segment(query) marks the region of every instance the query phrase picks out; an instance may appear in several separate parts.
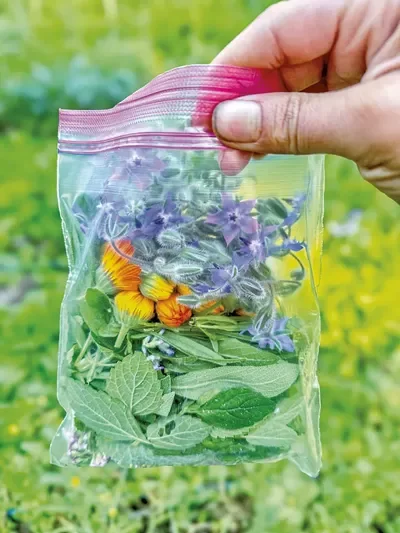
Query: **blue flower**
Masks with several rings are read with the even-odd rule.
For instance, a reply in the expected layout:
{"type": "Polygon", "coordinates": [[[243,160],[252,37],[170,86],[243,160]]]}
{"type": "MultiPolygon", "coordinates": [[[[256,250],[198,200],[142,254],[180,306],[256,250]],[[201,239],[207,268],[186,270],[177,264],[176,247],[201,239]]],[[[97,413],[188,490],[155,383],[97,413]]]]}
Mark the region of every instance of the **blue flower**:
{"type": "Polygon", "coordinates": [[[137,236],[155,237],[163,230],[169,227],[177,226],[189,222],[190,218],[184,216],[180,213],[176,203],[169,199],[168,199],[163,203],[158,203],[147,209],[138,220],[138,225],[137,236]]]}
{"type": "Polygon", "coordinates": [[[268,348],[272,350],[275,349],[279,351],[294,352],[295,350],[294,344],[288,333],[286,326],[287,326],[288,318],[284,317],[279,319],[275,319],[272,326],[269,330],[257,330],[253,325],[240,333],[249,333],[252,337],[252,342],[257,343],[260,348],[264,349],[268,348]]]}
{"type": "Polygon", "coordinates": [[[306,199],[306,194],[301,195],[297,196],[290,201],[292,208],[288,215],[281,224],[281,227],[289,227],[296,223],[300,217],[302,209],[306,199]]]}
{"type": "Polygon", "coordinates": [[[204,295],[211,293],[226,294],[230,294],[232,290],[232,285],[238,273],[238,269],[233,265],[229,266],[223,267],[216,266],[210,269],[210,284],[206,283],[199,283],[193,287],[194,291],[199,294],[204,295]]]}
{"type": "Polygon", "coordinates": [[[292,251],[297,252],[301,250],[306,247],[306,242],[301,242],[295,239],[285,238],[281,244],[273,245],[275,246],[270,247],[269,251],[271,255],[280,255],[283,251],[283,253],[292,251]]]}
{"type": "Polygon", "coordinates": [[[264,262],[266,260],[268,253],[268,248],[267,239],[270,234],[274,232],[276,228],[272,226],[267,227],[263,227],[250,237],[241,237],[242,246],[239,250],[234,252],[233,259],[234,264],[239,268],[246,266],[253,262],[258,263],[264,262]]]}
{"type": "Polygon", "coordinates": [[[222,206],[218,212],[208,215],[207,220],[206,218],[207,223],[218,225],[222,230],[223,235],[228,246],[242,232],[246,234],[251,234],[255,232],[258,224],[251,214],[251,212],[255,205],[255,201],[251,200],[243,201],[238,201],[234,199],[232,195],[223,192],[222,197],[222,206]]]}

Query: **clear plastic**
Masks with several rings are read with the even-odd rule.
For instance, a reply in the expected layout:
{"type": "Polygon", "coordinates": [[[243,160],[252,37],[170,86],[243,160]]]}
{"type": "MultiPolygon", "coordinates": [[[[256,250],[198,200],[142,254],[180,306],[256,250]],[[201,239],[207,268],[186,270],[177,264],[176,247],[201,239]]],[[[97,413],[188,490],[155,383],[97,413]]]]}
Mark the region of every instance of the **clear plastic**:
{"type": "Polygon", "coordinates": [[[230,67],[197,65],[176,69],[162,75],[112,109],[103,111],[60,111],[58,195],[70,272],[61,311],[58,397],[67,414],[51,444],[51,459],[54,464],[103,466],[111,462],[126,467],[166,465],[200,465],[269,462],[287,457],[312,477],[318,474],[321,458],[318,423],[320,404],[316,371],[320,329],[316,284],[319,278],[324,177],[322,156],[272,156],[250,161],[223,146],[211,131],[212,110],[220,101],[245,95],[283,90],[277,73],[230,67]]]}

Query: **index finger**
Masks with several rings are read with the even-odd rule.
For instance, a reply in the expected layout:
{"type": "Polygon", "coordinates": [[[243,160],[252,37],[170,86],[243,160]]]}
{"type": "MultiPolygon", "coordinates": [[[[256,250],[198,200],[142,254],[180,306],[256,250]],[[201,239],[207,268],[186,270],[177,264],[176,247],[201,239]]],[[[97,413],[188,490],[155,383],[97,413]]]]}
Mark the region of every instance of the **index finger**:
{"type": "Polygon", "coordinates": [[[310,62],[327,54],[333,47],[339,27],[343,6],[343,0],[324,1],[318,0],[292,0],[278,3],[267,9],[240,34],[214,59],[213,63],[269,69],[278,69],[284,66],[297,65],[310,62]]]}

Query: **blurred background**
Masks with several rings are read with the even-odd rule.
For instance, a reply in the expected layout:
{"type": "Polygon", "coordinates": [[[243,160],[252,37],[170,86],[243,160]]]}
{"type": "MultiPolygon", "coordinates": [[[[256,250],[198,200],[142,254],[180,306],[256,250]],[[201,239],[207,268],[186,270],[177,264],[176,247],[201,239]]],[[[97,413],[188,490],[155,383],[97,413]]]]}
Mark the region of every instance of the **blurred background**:
{"type": "Polygon", "coordinates": [[[142,469],[128,472],[96,469],[62,470],[49,465],[48,444],[63,415],[56,402],[56,376],[59,307],[68,273],[56,200],[57,108],[99,108],[112,106],[163,70],[186,63],[208,63],[220,49],[269,4],[265,0],[0,0],[0,527],[1,532],[38,533],[250,533],[400,533],[400,363],[399,246],[400,238],[399,207],[362,181],[353,164],[328,157],[323,275],[320,290],[323,324],[320,375],[323,402],[321,428],[325,464],[319,479],[309,479],[286,462],[275,465],[248,465],[232,467],[142,469]]]}

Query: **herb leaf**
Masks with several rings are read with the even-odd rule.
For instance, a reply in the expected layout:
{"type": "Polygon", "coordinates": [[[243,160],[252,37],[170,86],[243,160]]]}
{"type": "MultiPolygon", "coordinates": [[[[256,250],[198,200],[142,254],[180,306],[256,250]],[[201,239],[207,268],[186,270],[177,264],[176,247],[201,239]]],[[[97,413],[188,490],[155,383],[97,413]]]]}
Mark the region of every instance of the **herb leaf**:
{"type": "Polygon", "coordinates": [[[217,364],[224,364],[225,362],[224,358],[220,355],[209,348],[187,337],[167,330],[160,338],[173,347],[189,356],[193,356],[201,360],[211,362],[217,364]]]}
{"type": "Polygon", "coordinates": [[[268,365],[280,362],[280,357],[269,351],[260,349],[247,343],[231,338],[219,342],[219,353],[226,358],[230,359],[238,364],[261,365],[268,365]]]}
{"type": "Polygon", "coordinates": [[[278,447],[289,446],[297,439],[297,434],[294,430],[283,424],[272,420],[268,420],[254,431],[247,435],[245,438],[247,442],[253,445],[278,447]]]}
{"type": "Polygon", "coordinates": [[[116,364],[111,371],[109,379],[107,383],[107,393],[114,398],[118,399],[136,415],[145,415],[157,412],[161,404],[162,398],[162,388],[156,372],[151,364],[141,352],[135,352],[116,364]]]}
{"type": "Polygon", "coordinates": [[[101,336],[110,336],[108,331],[113,318],[113,308],[110,299],[101,291],[90,287],[86,292],[84,297],[80,303],[80,311],[85,322],[92,332],[101,336]]]}
{"type": "Polygon", "coordinates": [[[162,397],[161,405],[158,409],[157,414],[161,416],[166,417],[168,416],[171,410],[174,401],[175,395],[174,391],[166,394],[162,397]]]}
{"type": "Polygon", "coordinates": [[[147,429],[147,437],[149,442],[156,448],[162,448],[170,450],[184,450],[202,442],[209,434],[209,428],[200,420],[191,416],[183,415],[185,416],[173,416],[150,425],[147,429]]]}
{"type": "Polygon", "coordinates": [[[273,411],[276,403],[261,394],[250,389],[246,388],[235,388],[223,391],[218,394],[200,406],[189,410],[196,414],[209,425],[220,427],[226,429],[237,429],[251,426],[260,421],[273,411]]]}
{"type": "Polygon", "coordinates": [[[299,370],[297,365],[284,362],[274,365],[270,365],[261,367],[257,366],[240,366],[222,367],[199,371],[194,372],[174,378],[172,389],[180,396],[191,399],[197,400],[205,393],[211,390],[222,390],[234,387],[248,387],[258,392],[267,397],[273,397],[279,395],[292,385],[297,378],[299,370]]]}
{"type": "Polygon", "coordinates": [[[100,435],[112,440],[128,441],[132,442],[136,440],[147,442],[137,421],[125,406],[117,400],[111,398],[105,393],[100,391],[96,391],[90,386],[71,379],[68,381],[67,392],[71,408],[75,411],[76,416],[89,428],[95,431],[100,435]]]}

